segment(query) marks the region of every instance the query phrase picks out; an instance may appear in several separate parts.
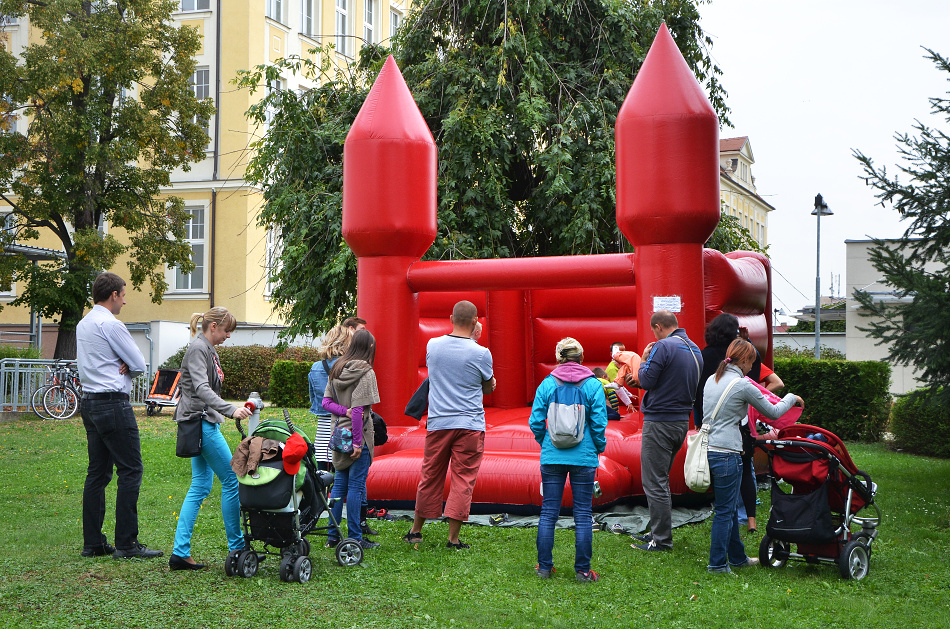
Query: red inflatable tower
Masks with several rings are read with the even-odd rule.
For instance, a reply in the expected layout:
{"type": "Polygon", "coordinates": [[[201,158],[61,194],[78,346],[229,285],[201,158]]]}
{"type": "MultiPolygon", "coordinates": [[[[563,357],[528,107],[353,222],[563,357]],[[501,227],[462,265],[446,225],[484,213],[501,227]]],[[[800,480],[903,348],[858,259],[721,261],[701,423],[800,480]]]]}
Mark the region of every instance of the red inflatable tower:
{"type": "Polygon", "coordinates": [[[691,338],[701,344],[705,325],[704,302],[703,245],[715,229],[720,217],[718,117],[664,24],[660,29],[619,113],[615,130],[617,174],[617,220],[619,228],[635,248],[634,272],[637,284],[638,348],[654,340],[649,324],[651,313],[661,309],[672,310],[691,338]]]}
{"type": "Polygon", "coordinates": [[[416,386],[419,319],[417,297],[407,285],[408,267],[420,258],[434,241],[437,232],[436,211],[436,174],[437,152],[434,140],[394,60],[389,56],[353,124],[344,144],[342,235],[357,257],[357,294],[358,314],[369,322],[368,326],[377,339],[376,370],[385,370],[385,387],[380,386],[381,401],[377,408],[384,417],[402,417],[404,406],[416,386]]]}

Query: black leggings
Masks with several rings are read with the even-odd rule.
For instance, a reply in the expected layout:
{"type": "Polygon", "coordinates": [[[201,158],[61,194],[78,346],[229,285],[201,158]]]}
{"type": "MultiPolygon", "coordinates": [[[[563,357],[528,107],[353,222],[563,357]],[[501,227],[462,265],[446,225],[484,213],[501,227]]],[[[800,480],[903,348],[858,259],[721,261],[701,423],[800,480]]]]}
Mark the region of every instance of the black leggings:
{"type": "Polygon", "coordinates": [[[756,500],[757,486],[755,477],[753,473],[752,456],[742,455],[742,475],[740,485],[740,494],[746,511],[747,517],[756,517],[756,500]]]}

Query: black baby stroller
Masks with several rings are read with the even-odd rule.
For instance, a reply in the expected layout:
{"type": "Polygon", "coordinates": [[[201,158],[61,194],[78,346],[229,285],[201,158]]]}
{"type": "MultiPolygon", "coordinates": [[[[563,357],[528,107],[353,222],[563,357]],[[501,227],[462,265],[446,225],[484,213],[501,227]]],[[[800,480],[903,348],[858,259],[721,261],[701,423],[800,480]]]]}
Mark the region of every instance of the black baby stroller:
{"type": "Polygon", "coordinates": [[[180,370],[174,369],[159,369],[156,373],[149,393],[145,400],[147,416],[157,415],[166,406],[172,407],[177,405],[181,396],[179,385],[181,374],[180,370]]]}
{"type": "MultiPolygon", "coordinates": [[[[311,547],[307,537],[314,534],[327,536],[330,526],[319,526],[319,519],[325,511],[330,525],[339,530],[339,524],[330,512],[328,494],[333,482],[333,474],[317,469],[313,454],[313,444],[290,420],[289,413],[285,409],[284,420],[262,420],[250,436],[276,440],[283,444],[295,433],[303,437],[307,451],[301,460],[299,472],[294,475],[287,473],[280,457],[260,462],[254,472],[238,477],[245,550],[230,552],[224,565],[227,576],[253,577],[256,573],[261,555],[280,556],[279,576],[284,581],[308,582],[312,573],[312,565],[309,555],[311,547]],[[254,541],[263,546],[260,550],[253,548],[254,541]]],[[[336,559],[341,566],[356,566],[362,561],[363,549],[358,540],[344,539],[336,547],[336,559]]],[[[238,419],[235,424],[244,439],[245,435],[238,419]]]]}
{"type": "Polygon", "coordinates": [[[757,444],[767,452],[772,486],[770,515],[759,551],[760,565],[772,568],[783,567],[789,560],[838,565],[842,578],[859,580],[868,575],[872,543],[876,539],[882,514],[875,502],[877,487],[866,473],[857,469],[843,443],[836,435],[819,427],[797,424],[782,429],[775,440],[760,440],[757,444]],[[875,515],[858,516],[864,508],[873,508],[875,515]],[[791,486],[791,493],[787,493],[779,486],[779,480],[791,486]],[[791,544],[796,544],[796,552],[791,552],[791,544]]]}

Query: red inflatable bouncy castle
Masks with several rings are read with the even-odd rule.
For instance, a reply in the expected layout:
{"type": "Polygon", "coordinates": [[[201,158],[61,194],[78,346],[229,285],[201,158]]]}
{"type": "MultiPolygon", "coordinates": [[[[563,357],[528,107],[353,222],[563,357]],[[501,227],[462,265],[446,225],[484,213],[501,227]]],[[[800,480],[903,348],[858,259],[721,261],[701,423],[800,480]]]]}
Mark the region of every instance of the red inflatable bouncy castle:
{"type": "MultiPolygon", "coordinates": [[[[425,262],[419,261],[436,237],[436,145],[392,57],[386,62],[347,136],[344,152],[343,236],[358,258],[357,314],[366,320],[377,341],[376,370],[382,402],[376,408],[389,424],[390,442],[377,449],[366,487],[372,503],[411,509],[420,473],[425,427],[403,413],[407,401],[426,374],[425,351],[428,339],[449,332],[451,308],[460,298],[475,302],[485,330],[479,342],[492,349],[497,389],[485,399],[487,425],[485,451],[473,497],[473,510],[536,511],[540,505],[539,448],[526,424],[536,387],[553,368],[556,341],[568,335],[582,342],[588,366],[607,365],[610,343],[620,340],[638,352],[653,339],[648,322],[655,309],[673,310],[691,338],[702,345],[704,324],[725,310],[738,316],[767,360],[771,364],[770,271],[766,257],[740,251],[725,256],[702,247],[720,220],[718,118],[664,25],[658,34],[617,118],[617,224],[636,250],[631,254],[425,262]]],[[[603,494],[594,501],[599,506],[641,493],[639,417],[610,422],[597,476],[603,494]]],[[[673,494],[689,493],[682,479],[682,451],[670,477],[673,494]]]]}

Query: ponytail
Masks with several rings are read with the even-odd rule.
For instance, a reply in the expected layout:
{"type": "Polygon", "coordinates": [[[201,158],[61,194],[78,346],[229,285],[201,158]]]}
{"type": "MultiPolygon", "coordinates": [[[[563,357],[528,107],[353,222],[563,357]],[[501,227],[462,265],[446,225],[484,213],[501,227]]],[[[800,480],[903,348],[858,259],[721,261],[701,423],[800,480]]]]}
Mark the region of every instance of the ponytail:
{"type": "Polygon", "coordinates": [[[725,359],[721,361],[715,373],[715,382],[718,383],[728,366],[733,363],[746,362],[754,362],[756,355],[756,351],[753,345],[749,342],[743,339],[735,339],[729,346],[727,350],[725,359]]]}
{"type": "Polygon", "coordinates": [[[206,332],[210,324],[214,323],[223,328],[228,332],[233,332],[237,324],[235,317],[226,308],[218,306],[210,309],[207,313],[194,313],[190,321],[190,329],[192,337],[197,334],[197,327],[198,321],[202,321],[201,328],[202,332],[206,332]]]}

